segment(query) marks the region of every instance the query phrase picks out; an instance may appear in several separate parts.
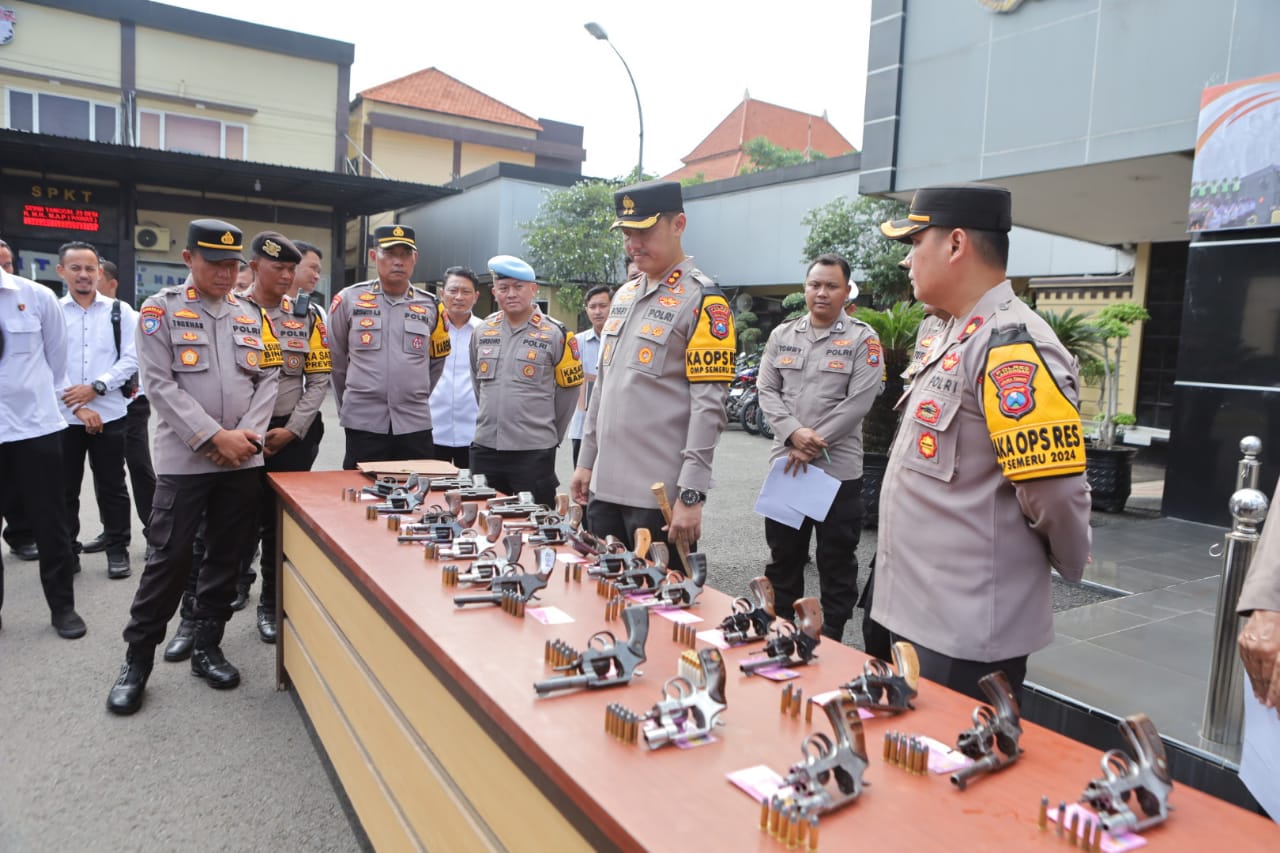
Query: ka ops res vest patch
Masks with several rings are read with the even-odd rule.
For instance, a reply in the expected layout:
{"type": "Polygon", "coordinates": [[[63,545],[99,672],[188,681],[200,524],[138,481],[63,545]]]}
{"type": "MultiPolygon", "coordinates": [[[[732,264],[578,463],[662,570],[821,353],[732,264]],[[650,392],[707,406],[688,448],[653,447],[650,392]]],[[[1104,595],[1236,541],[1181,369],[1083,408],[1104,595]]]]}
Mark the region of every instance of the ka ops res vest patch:
{"type": "Polygon", "coordinates": [[[1024,325],[993,331],[987,349],[982,396],[984,411],[995,455],[1004,475],[1013,482],[1080,473],[1085,470],[1085,452],[1079,413],[1057,384],[1024,325]]]}

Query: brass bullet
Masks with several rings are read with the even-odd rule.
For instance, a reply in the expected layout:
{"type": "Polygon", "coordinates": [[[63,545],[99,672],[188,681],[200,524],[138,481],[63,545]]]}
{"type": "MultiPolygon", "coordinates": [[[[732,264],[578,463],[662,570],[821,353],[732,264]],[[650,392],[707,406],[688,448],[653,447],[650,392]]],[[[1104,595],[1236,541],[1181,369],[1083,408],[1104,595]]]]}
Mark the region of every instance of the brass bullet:
{"type": "Polygon", "coordinates": [[[612,732],[614,721],[614,705],[610,705],[606,707],[605,718],[605,723],[604,727],[607,734],[612,734],[612,732]]]}
{"type": "Polygon", "coordinates": [[[1041,831],[1047,830],[1047,812],[1049,800],[1047,796],[1042,796],[1040,802],[1038,821],[1038,826],[1041,831]]]}
{"type": "Polygon", "coordinates": [[[1065,801],[1060,801],[1057,813],[1056,830],[1057,837],[1061,839],[1064,833],[1066,817],[1066,805],[1065,801]]]}
{"type": "Polygon", "coordinates": [[[792,700],[790,712],[790,716],[793,718],[798,718],[800,709],[803,701],[803,690],[797,687],[792,696],[792,700]]]}
{"type": "Polygon", "coordinates": [[[1101,853],[1103,836],[1103,826],[1101,820],[1095,821],[1095,829],[1092,841],[1091,850],[1095,853],[1101,853]]]}
{"type": "Polygon", "coordinates": [[[776,835],[778,821],[782,805],[781,798],[774,794],[770,800],[767,830],[771,837],[776,835]]]}
{"type": "Polygon", "coordinates": [[[814,701],[811,697],[805,707],[805,723],[811,723],[812,721],[814,701]]]}
{"type": "Polygon", "coordinates": [[[575,563],[573,567],[573,577],[575,582],[581,582],[582,576],[582,563],[575,563]]]}
{"type": "Polygon", "coordinates": [[[789,849],[794,849],[797,843],[800,817],[798,808],[791,812],[789,823],[787,830],[787,845],[789,849]]]}
{"type": "Polygon", "coordinates": [[[886,732],[884,738],[882,755],[883,761],[889,762],[893,742],[894,732],[886,732]]]}
{"type": "Polygon", "coordinates": [[[761,799],[761,809],[759,825],[762,831],[767,831],[769,821],[770,809],[770,799],[767,797],[761,799]]]}
{"type": "Polygon", "coordinates": [[[928,763],[930,752],[929,745],[922,740],[920,742],[920,759],[918,769],[919,775],[927,775],[928,771],[928,763]]]}
{"type": "Polygon", "coordinates": [[[786,713],[790,706],[791,701],[792,685],[788,682],[781,691],[780,713],[786,713]]]}
{"type": "Polygon", "coordinates": [[[809,824],[807,820],[803,819],[799,821],[799,827],[797,841],[797,847],[804,847],[806,843],[808,834],[809,824]]]}
{"type": "Polygon", "coordinates": [[[818,815],[814,814],[809,816],[808,851],[817,851],[819,844],[819,824],[818,815]]]}
{"type": "Polygon", "coordinates": [[[366,508],[366,520],[376,520],[379,514],[376,507],[371,505],[366,508]]]}
{"type": "Polygon", "coordinates": [[[790,805],[783,805],[778,815],[771,833],[776,838],[780,841],[785,841],[785,834],[790,823],[792,809],[790,805]]]}
{"type": "Polygon", "coordinates": [[[905,767],[907,748],[908,736],[904,734],[899,734],[896,753],[896,763],[900,768],[905,767]]]}
{"type": "Polygon", "coordinates": [[[1073,848],[1077,847],[1077,831],[1076,814],[1072,813],[1067,825],[1068,841],[1068,845],[1073,848]]]}

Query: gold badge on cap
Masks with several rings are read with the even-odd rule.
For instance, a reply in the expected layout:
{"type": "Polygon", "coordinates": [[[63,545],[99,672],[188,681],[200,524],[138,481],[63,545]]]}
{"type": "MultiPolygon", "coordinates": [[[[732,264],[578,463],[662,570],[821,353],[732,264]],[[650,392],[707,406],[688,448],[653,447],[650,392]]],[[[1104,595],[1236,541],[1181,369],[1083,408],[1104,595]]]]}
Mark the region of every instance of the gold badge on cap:
{"type": "Polygon", "coordinates": [[[225,245],[232,245],[236,242],[234,237],[231,232],[227,231],[222,236],[220,239],[221,243],[225,245]]]}
{"type": "Polygon", "coordinates": [[[405,232],[400,226],[396,226],[392,232],[393,236],[398,237],[403,237],[405,232]]]}
{"type": "Polygon", "coordinates": [[[635,204],[629,195],[624,195],[622,202],[622,206],[624,215],[633,215],[635,210],[635,204]]]}
{"type": "Polygon", "coordinates": [[[277,243],[269,239],[263,242],[262,250],[265,254],[273,258],[279,258],[282,247],[277,243]]]}

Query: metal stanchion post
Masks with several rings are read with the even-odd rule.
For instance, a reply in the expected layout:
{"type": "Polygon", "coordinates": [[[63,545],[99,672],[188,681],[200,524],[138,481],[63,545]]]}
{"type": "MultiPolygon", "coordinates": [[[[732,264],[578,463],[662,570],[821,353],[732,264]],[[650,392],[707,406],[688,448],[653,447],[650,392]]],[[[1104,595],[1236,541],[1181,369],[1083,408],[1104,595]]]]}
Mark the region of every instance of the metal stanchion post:
{"type": "Polygon", "coordinates": [[[1250,435],[1242,440],[1240,446],[1244,456],[1238,465],[1237,488],[1228,504],[1233,518],[1233,529],[1225,535],[1222,574],[1215,615],[1214,645],[1201,734],[1204,739],[1226,746],[1237,746],[1241,740],[1243,717],[1243,672],[1237,651],[1237,640],[1242,620],[1235,614],[1241,589],[1259,538],[1258,528],[1267,515],[1268,497],[1256,489],[1261,441],[1250,435]]]}

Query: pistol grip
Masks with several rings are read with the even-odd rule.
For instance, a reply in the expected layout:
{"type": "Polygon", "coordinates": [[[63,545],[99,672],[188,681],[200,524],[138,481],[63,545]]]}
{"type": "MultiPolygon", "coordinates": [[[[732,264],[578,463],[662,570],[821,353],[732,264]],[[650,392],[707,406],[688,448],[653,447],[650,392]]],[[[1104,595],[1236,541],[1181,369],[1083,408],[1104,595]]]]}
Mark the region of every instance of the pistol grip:
{"type": "Polygon", "coordinates": [[[918,655],[914,647],[910,642],[898,641],[893,644],[892,651],[895,667],[900,675],[912,691],[918,690],[918,682],[920,670],[918,655]]]}

